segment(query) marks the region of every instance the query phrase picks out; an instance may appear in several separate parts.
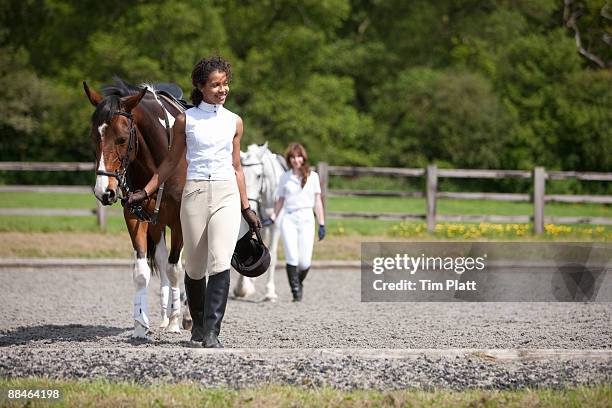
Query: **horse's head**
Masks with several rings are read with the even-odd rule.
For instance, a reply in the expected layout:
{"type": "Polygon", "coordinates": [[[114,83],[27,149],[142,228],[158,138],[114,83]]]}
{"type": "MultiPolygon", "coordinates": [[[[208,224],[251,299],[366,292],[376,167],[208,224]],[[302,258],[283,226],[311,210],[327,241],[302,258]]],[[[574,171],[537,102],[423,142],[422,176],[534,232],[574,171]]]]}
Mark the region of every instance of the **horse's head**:
{"type": "Polygon", "coordinates": [[[146,93],[146,88],[135,94],[121,97],[114,94],[103,97],[96,92],[84,82],[84,88],[89,100],[96,108],[92,116],[90,134],[95,147],[96,167],[96,180],[94,191],[96,197],[103,205],[111,205],[117,201],[118,194],[126,185],[125,177],[128,165],[136,156],[138,133],[132,112],[146,93]]]}
{"type": "MultiPolygon", "coordinates": [[[[241,163],[243,170],[248,197],[252,207],[259,213],[260,209],[259,208],[262,198],[262,192],[264,184],[264,165],[263,160],[264,149],[256,144],[248,145],[246,152],[241,152],[241,163]]],[[[263,146],[267,149],[267,146],[263,146]]]]}
{"type": "Polygon", "coordinates": [[[268,217],[272,211],[276,197],[275,195],[277,186],[284,169],[273,152],[269,150],[267,143],[262,145],[252,144],[247,147],[246,153],[241,153],[241,161],[243,168],[249,201],[257,206],[256,211],[266,217],[268,217]]]}

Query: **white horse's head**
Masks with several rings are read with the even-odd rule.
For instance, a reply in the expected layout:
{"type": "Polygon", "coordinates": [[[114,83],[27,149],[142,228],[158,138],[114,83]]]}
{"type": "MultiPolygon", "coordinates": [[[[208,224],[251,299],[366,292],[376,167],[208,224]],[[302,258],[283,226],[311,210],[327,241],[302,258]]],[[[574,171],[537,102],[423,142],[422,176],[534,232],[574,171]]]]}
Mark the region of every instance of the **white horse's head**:
{"type": "Polygon", "coordinates": [[[246,152],[241,152],[241,162],[243,169],[247,191],[247,195],[252,206],[263,218],[267,218],[270,214],[274,205],[276,189],[280,178],[285,170],[281,164],[282,156],[277,155],[270,151],[267,142],[262,145],[252,144],[248,146],[246,152]]]}

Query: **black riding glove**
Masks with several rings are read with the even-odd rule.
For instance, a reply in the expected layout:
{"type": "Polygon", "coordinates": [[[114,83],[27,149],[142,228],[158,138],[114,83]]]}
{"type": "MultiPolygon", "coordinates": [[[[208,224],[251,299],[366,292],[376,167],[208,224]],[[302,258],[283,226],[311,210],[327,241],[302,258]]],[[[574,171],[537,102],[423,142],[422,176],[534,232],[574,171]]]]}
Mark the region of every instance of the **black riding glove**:
{"type": "Polygon", "coordinates": [[[148,198],[149,198],[149,196],[145,189],[144,189],[133,192],[129,192],[128,194],[128,198],[127,203],[130,204],[138,203],[143,201],[148,198]]]}
{"type": "Polygon", "coordinates": [[[326,234],[326,230],[324,225],[322,224],[320,224],[318,230],[318,235],[319,241],[323,240],[326,234]]]}
{"type": "Polygon", "coordinates": [[[263,227],[267,227],[274,224],[275,222],[271,218],[267,218],[262,221],[262,225],[263,227]]]}
{"type": "Polygon", "coordinates": [[[243,217],[249,226],[252,232],[256,231],[262,228],[261,222],[258,217],[255,211],[249,207],[241,210],[242,214],[243,217]]]}

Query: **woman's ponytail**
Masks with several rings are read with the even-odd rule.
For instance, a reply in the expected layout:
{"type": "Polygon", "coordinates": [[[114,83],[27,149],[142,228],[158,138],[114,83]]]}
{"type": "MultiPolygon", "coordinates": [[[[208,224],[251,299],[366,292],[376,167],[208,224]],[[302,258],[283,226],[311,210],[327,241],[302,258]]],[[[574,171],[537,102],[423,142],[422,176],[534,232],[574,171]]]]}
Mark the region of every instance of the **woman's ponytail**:
{"type": "Polygon", "coordinates": [[[203,99],[203,95],[201,91],[199,89],[195,88],[193,88],[191,92],[191,96],[190,96],[192,104],[197,107],[198,106],[199,106],[203,99]]]}

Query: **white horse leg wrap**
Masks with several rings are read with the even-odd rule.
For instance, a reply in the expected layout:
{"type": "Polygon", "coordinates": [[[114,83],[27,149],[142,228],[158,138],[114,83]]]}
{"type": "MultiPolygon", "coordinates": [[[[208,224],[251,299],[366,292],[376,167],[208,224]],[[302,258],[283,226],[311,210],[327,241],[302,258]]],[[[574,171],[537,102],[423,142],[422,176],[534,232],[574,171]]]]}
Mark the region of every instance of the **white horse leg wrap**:
{"type": "Polygon", "coordinates": [[[270,264],[267,271],[268,276],[267,281],[266,287],[265,300],[276,301],[278,297],[276,293],[275,284],[275,271],[277,259],[277,253],[278,242],[280,234],[280,228],[277,227],[277,225],[274,225],[269,228],[266,234],[265,242],[269,243],[269,248],[271,260],[270,264]]]}
{"type": "Polygon", "coordinates": [[[166,274],[168,253],[167,250],[164,235],[162,235],[160,241],[156,244],[154,260],[155,260],[155,264],[160,275],[160,302],[162,319],[165,319],[168,315],[170,284],[166,274]]]}
{"type": "Polygon", "coordinates": [[[180,310],[181,294],[179,282],[180,282],[182,273],[182,269],[179,263],[175,264],[168,264],[167,273],[168,279],[171,286],[171,291],[172,295],[171,302],[171,316],[176,316],[180,315],[180,310]]]}
{"type": "Polygon", "coordinates": [[[149,328],[148,310],[147,301],[147,287],[150,280],[150,276],[151,272],[146,259],[142,258],[136,260],[133,275],[133,279],[136,291],[134,298],[133,318],[137,321],[144,327],[149,328]]]}
{"type": "Polygon", "coordinates": [[[160,300],[161,312],[162,318],[168,316],[168,308],[170,296],[170,287],[162,284],[160,290],[160,300]]]}

